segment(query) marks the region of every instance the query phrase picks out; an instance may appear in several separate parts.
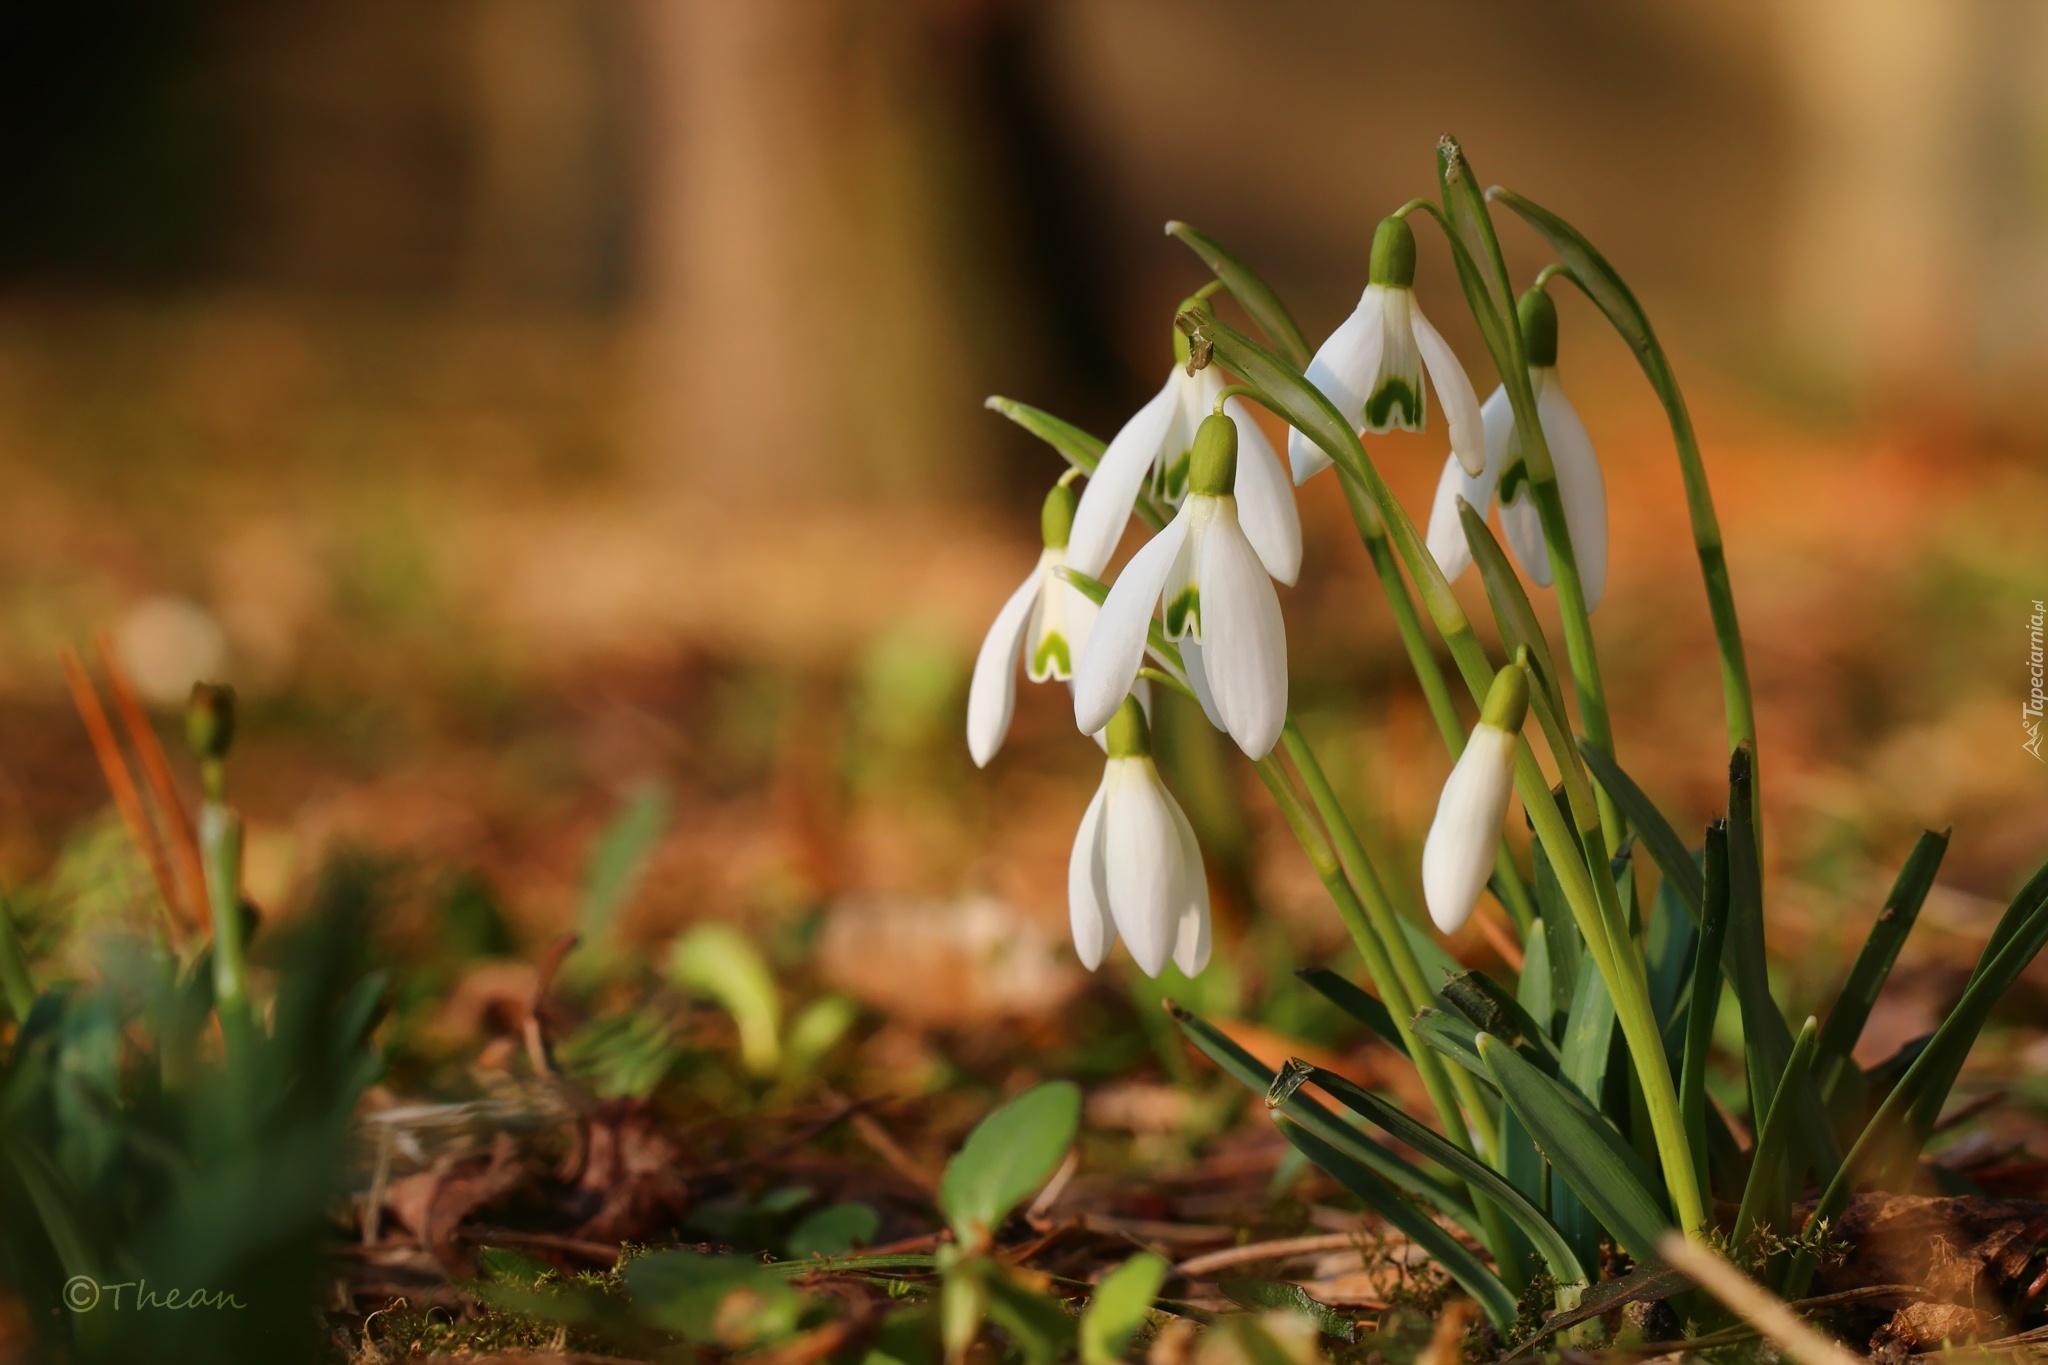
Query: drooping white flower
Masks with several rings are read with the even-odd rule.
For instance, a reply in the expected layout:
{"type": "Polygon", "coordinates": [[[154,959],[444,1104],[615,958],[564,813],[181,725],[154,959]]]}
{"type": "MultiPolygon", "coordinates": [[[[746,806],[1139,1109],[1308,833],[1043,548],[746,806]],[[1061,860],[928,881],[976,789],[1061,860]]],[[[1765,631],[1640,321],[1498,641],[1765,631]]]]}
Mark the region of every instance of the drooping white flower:
{"type": "MultiPolygon", "coordinates": [[[[1523,296],[1519,310],[1530,362],[1530,376],[1539,421],[1551,458],[1588,612],[1598,607],[1604,595],[1608,553],[1607,515],[1603,476],[1588,433],[1563,391],[1556,371],[1557,335],[1555,307],[1541,289],[1533,289],[1523,296]]],[[[1511,406],[1504,388],[1497,388],[1481,408],[1486,450],[1485,468],[1475,479],[1452,460],[1447,460],[1435,495],[1426,543],[1448,578],[1456,579],[1471,564],[1470,553],[1455,505],[1461,495],[1483,519],[1495,495],[1500,496],[1503,534],[1518,561],[1539,586],[1550,586],[1553,576],[1547,544],[1529,486],[1511,406]]]]}
{"type": "Polygon", "coordinates": [[[1075,515],[1076,495],[1064,480],[1049,493],[1042,510],[1042,552],[1036,565],[999,611],[984,640],[973,673],[968,702],[967,733],[970,752],[977,766],[986,766],[1004,742],[1013,715],[1019,654],[1023,654],[1026,675],[1035,683],[1049,679],[1070,680],[1099,611],[1095,603],[1056,572],[1068,562],[1069,535],[1075,515]]]}
{"type": "MultiPolygon", "coordinates": [[[[1074,524],[1068,562],[1079,571],[1100,578],[1127,526],[1138,494],[1147,488],[1169,505],[1179,505],[1186,495],[1194,436],[1225,383],[1212,365],[1187,374],[1184,353],[1159,392],[1134,415],[1109,443],[1082,496],[1074,524]]],[[[1291,585],[1299,575],[1302,553],[1301,530],[1293,495],[1279,458],[1243,403],[1232,396],[1222,409],[1236,426],[1241,454],[1233,488],[1245,533],[1271,577],[1291,585]]],[[[1185,348],[1185,339],[1176,333],[1176,347],[1185,348]]]]}
{"type": "Polygon", "coordinates": [[[1170,959],[1190,978],[1202,972],[1210,956],[1210,911],[1207,883],[1199,848],[1189,821],[1163,783],[1150,753],[1149,732],[1142,708],[1126,698],[1107,726],[1108,757],[1103,778],[1081,821],[1069,861],[1070,921],[1077,953],[1086,968],[1096,970],[1120,934],[1141,970],[1155,978],[1170,959]]]}
{"type": "Polygon", "coordinates": [[[1425,901],[1433,920],[1444,933],[1453,933],[1467,921],[1492,872],[1512,787],[1517,738],[1527,707],[1529,682],[1526,667],[1518,659],[1497,673],[1477,723],[1445,784],[1423,849],[1422,872],[1425,901]]]}
{"type": "Polygon", "coordinates": [[[1136,554],[1112,586],[1074,676],[1076,721],[1085,733],[1107,724],[1130,690],[1144,656],[1149,625],[1162,602],[1166,637],[1194,642],[1195,650],[1182,649],[1205,709],[1253,760],[1265,756],[1277,741],[1287,714],[1288,677],[1284,623],[1270,576],[1239,523],[1239,502],[1228,491],[1237,480],[1237,425],[1226,417],[1211,415],[1199,427],[1190,473],[1188,495],[1174,519],[1136,554]]]}
{"type": "MultiPolygon", "coordinates": [[[[1446,342],[1425,317],[1414,299],[1415,241],[1404,218],[1383,219],[1374,237],[1367,285],[1354,312],[1323,342],[1304,375],[1356,430],[1383,433],[1395,428],[1419,432],[1426,426],[1425,369],[1444,408],[1452,456],[1474,475],[1481,473],[1484,455],[1477,400],[1470,380],[1446,342]]],[[[1299,485],[1331,464],[1329,456],[1299,430],[1290,430],[1288,452],[1295,482],[1299,485]]]]}

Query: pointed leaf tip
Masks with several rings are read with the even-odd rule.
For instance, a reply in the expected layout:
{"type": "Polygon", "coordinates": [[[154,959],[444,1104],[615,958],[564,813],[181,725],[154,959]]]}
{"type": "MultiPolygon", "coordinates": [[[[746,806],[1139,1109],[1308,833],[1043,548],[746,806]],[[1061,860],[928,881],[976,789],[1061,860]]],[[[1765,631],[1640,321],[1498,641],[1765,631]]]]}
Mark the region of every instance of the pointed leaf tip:
{"type": "Polygon", "coordinates": [[[1179,220],[1168,220],[1164,227],[1164,235],[1171,236],[1175,235],[1179,230],[1185,227],[1185,224],[1179,220]]]}
{"type": "Polygon", "coordinates": [[[1277,1108],[1285,1104],[1310,1079],[1315,1068],[1300,1058],[1289,1058],[1280,1069],[1266,1095],[1266,1104],[1269,1109],[1277,1108]]]}

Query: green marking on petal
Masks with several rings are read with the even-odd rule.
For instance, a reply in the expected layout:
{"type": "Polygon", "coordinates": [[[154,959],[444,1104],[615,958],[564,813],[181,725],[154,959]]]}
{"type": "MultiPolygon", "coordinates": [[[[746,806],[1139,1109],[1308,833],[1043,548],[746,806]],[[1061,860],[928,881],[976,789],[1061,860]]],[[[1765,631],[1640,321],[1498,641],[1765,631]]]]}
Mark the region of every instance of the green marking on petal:
{"type": "Polygon", "coordinates": [[[1370,430],[1383,431],[1396,424],[1406,430],[1421,430],[1423,407],[1420,393],[1402,377],[1394,376],[1384,379],[1365,405],[1366,424],[1370,430]],[[1402,413],[1397,423],[1391,415],[1397,409],[1402,413]]]}
{"type": "Polygon", "coordinates": [[[1039,644],[1030,664],[1029,675],[1033,681],[1042,681],[1049,677],[1065,679],[1071,676],[1072,670],[1070,646],[1058,632],[1048,632],[1039,644]]]}
{"type": "Polygon", "coordinates": [[[1166,464],[1161,473],[1160,484],[1162,495],[1170,501],[1177,502],[1182,499],[1186,491],[1192,452],[1191,446],[1166,464]]]}
{"type": "Polygon", "coordinates": [[[1200,603],[1198,587],[1190,586],[1168,603],[1165,613],[1166,635],[1172,639],[1178,639],[1192,632],[1198,640],[1200,636],[1200,603]]]}
{"type": "Polygon", "coordinates": [[[1499,501],[1504,505],[1515,501],[1522,487],[1527,481],[1527,471],[1524,462],[1518,458],[1503,472],[1500,480],[1498,494],[1499,501]]]}

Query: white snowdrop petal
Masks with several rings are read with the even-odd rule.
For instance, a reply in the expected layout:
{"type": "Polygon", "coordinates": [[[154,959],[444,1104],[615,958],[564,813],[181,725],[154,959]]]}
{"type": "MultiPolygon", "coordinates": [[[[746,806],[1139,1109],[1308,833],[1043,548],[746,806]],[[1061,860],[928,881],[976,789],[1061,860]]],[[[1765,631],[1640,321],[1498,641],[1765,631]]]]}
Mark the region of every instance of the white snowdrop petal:
{"type": "Polygon", "coordinates": [[[1451,348],[1416,305],[1411,308],[1414,340],[1444,410],[1451,450],[1468,476],[1479,477],[1485,468],[1487,448],[1479,406],[1473,385],[1451,348]]]}
{"type": "Polygon", "coordinates": [[[1186,894],[1175,928],[1172,959],[1184,975],[1194,978],[1207,966],[1211,952],[1211,934],[1209,892],[1198,840],[1185,814],[1169,793],[1168,799],[1175,822],[1181,849],[1183,883],[1186,894]]]}
{"type": "Polygon", "coordinates": [[[1236,425],[1239,447],[1234,491],[1244,532],[1272,578],[1291,587],[1298,578],[1302,557],[1302,534],[1293,490],[1275,452],[1245,406],[1234,397],[1226,402],[1225,409],[1236,425]]]}
{"type": "Polygon", "coordinates": [[[999,611],[980,649],[971,681],[967,720],[967,737],[971,755],[976,765],[984,768],[1002,746],[1013,715],[1018,655],[1039,596],[1043,576],[1035,568],[999,611]]]}
{"type": "Polygon", "coordinates": [[[1194,693],[1206,719],[1217,730],[1227,730],[1218,710],[1204,668],[1200,642],[1191,636],[1180,641],[1178,646],[1180,650],[1190,688],[1194,693]]]}
{"type": "MultiPolygon", "coordinates": [[[[1456,581],[1472,563],[1470,548],[1457,509],[1457,501],[1468,481],[1456,456],[1451,455],[1446,458],[1434,497],[1426,535],[1427,547],[1448,580],[1456,581]]],[[[1473,504],[1483,517],[1486,511],[1481,504],[1473,504]]]]}
{"type": "Polygon", "coordinates": [[[1175,380],[1171,375],[1160,391],[1126,422],[1106,448],[1094,475],[1087,480],[1077,508],[1067,551],[1067,564],[1092,577],[1100,578],[1120,540],[1138,494],[1152,470],[1180,404],[1180,395],[1175,380]]]}
{"type": "Polygon", "coordinates": [[[1345,420],[1358,427],[1369,386],[1379,369],[1385,340],[1382,312],[1385,290],[1369,285],[1356,308],[1321,345],[1304,373],[1308,381],[1325,395],[1345,420]]]}
{"type": "Polygon", "coordinates": [[[1167,574],[1187,534],[1186,513],[1181,514],[1139,551],[1114,583],[1091,630],[1086,647],[1076,665],[1073,689],[1077,726],[1090,735],[1105,727],[1129,691],[1145,653],[1147,630],[1167,574]]]}
{"type": "Polygon", "coordinates": [[[1435,924],[1445,933],[1453,933],[1467,921],[1491,874],[1511,790],[1516,737],[1483,722],[1474,727],[1470,740],[1446,782],[1425,844],[1422,865],[1425,900],[1435,924]]]}
{"type": "Polygon", "coordinates": [[[1412,324],[1413,294],[1411,289],[1383,286],[1369,286],[1367,296],[1379,292],[1380,350],[1375,368],[1362,388],[1363,404],[1358,425],[1378,434],[1395,429],[1422,431],[1426,423],[1426,395],[1423,384],[1423,369],[1412,324]]]}
{"type": "Polygon", "coordinates": [[[1110,759],[1106,776],[1103,841],[1107,888],[1112,920],[1141,970],[1155,978],[1169,958],[1183,892],[1179,838],[1172,816],[1171,801],[1150,758],[1110,759]]]}
{"type": "Polygon", "coordinates": [[[1070,925],[1076,952],[1083,966],[1092,971],[1098,968],[1115,938],[1115,927],[1110,916],[1103,842],[1103,814],[1107,787],[1106,780],[1096,791],[1082,818],[1070,856],[1068,883],[1070,907],[1070,925]]]}
{"type": "Polygon", "coordinates": [[[1501,505],[1501,521],[1504,537],[1533,582],[1544,588],[1552,585],[1552,573],[1540,516],[1525,480],[1518,486],[1515,498],[1501,505]]]}
{"type": "Polygon", "coordinates": [[[1331,458],[1314,442],[1297,430],[1290,426],[1287,447],[1288,459],[1292,480],[1298,486],[1305,483],[1312,477],[1333,464],[1331,458]]]}
{"type": "Polygon", "coordinates": [[[1607,510],[1603,475],[1587,431],[1559,384],[1554,371],[1547,371],[1537,391],[1538,416],[1549,447],[1588,611],[1596,609],[1603,598],[1607,572],[1608,544],[1607,510]]]}
{"type": "Polygon", "coordinates": [[[1254,761],[1265,756],[1277,741],[1287,714],[1288,673],[1284,624],[1273,584],[1238,524],[1232,501],[1218,498],[1218,511],[1205,536],[1199,569],[1205,629],[1203,667],[1219,713],[1229,734],[1254,761]]]}

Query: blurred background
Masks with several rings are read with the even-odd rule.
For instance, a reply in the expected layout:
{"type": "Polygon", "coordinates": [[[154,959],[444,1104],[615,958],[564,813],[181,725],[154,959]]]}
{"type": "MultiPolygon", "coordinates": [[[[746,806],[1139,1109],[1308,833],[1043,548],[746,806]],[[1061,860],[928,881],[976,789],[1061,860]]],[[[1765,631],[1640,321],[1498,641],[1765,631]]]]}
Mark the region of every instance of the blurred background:
{"type": "MultiPolygon", "coordinates": [[[[1775,934],[1796,1009],[1826,999],[1917,830],[1955,824],[1956,840],[1872,1052],[1919,1033],[2048,839],[2048,771],[2021,749],[2029,615],[2048,592],[2047,477],[2048,10],[2027,0],[1555,0],[1551,3],[1190,0],[291,0],[0,2],[0,874],[66,915],[112,901],[85,869],[120,837],[57,660],[103,628],[167,724],[194,676],[226,676],[247,704],[236,772],[255,900],[288,912],[328,849],[362,845],[409,869],[421,905],[488,902],[524,955],[567,919],[591,839],[620,803],[658,792],[674,815],[626,928],[649,939],[721,915],[818,947],[817,971],[892,1016],[935,1027],[1048,1014],[1080,986],[1063,927],[1066,848],[1100,766],[1057,689],[1025,689],[1009,747],[977,774],[962,743],[965,682],[981,632],[1035,556],[1037,503],[1059,460],[980,405],[1004,392],[1108,436],[1166,375],[1173,306],[1205,276],[1160,224],[1187,218],[1264,272],[1317,340],[1354,304],[1376,219],[1434,185],[1434,139],[1455,131],[1478,170],[1574,220],[1632,281],[1673,354],[1701,430],[1758,683],[1775,934]]],[[[1623,763],[1691,829],[1722,802],[1723,723],[1715,662],[1666,429],[1627,352],[1577,296],[1563,297],[1564,374],[1606,464],[1615,536],[1608,600],[1597,618],[1623,763]]],[[[1303,490],[1309,566],[1286,604],[1300,709],[1410,895],[1421,836],[1446,766],[1332,482],[1303,490]]],[[[1202,824],[1230,941],[1280,925],[1289,966],[1339,951],[1338,923],[1247,772],[1183,717],[1173,775],[1202,824]]],[[[1419,297],[1477,377],[1486,363],[1441,251],[1424,233],[1419,297]]],[[[1399,494],[1421,515],[1444,450],[1440,429],[1371,446],[1399,494]]],[[[1545,263],[1531,234],[1501,225],[1518,281],[1545,263]]]]}

